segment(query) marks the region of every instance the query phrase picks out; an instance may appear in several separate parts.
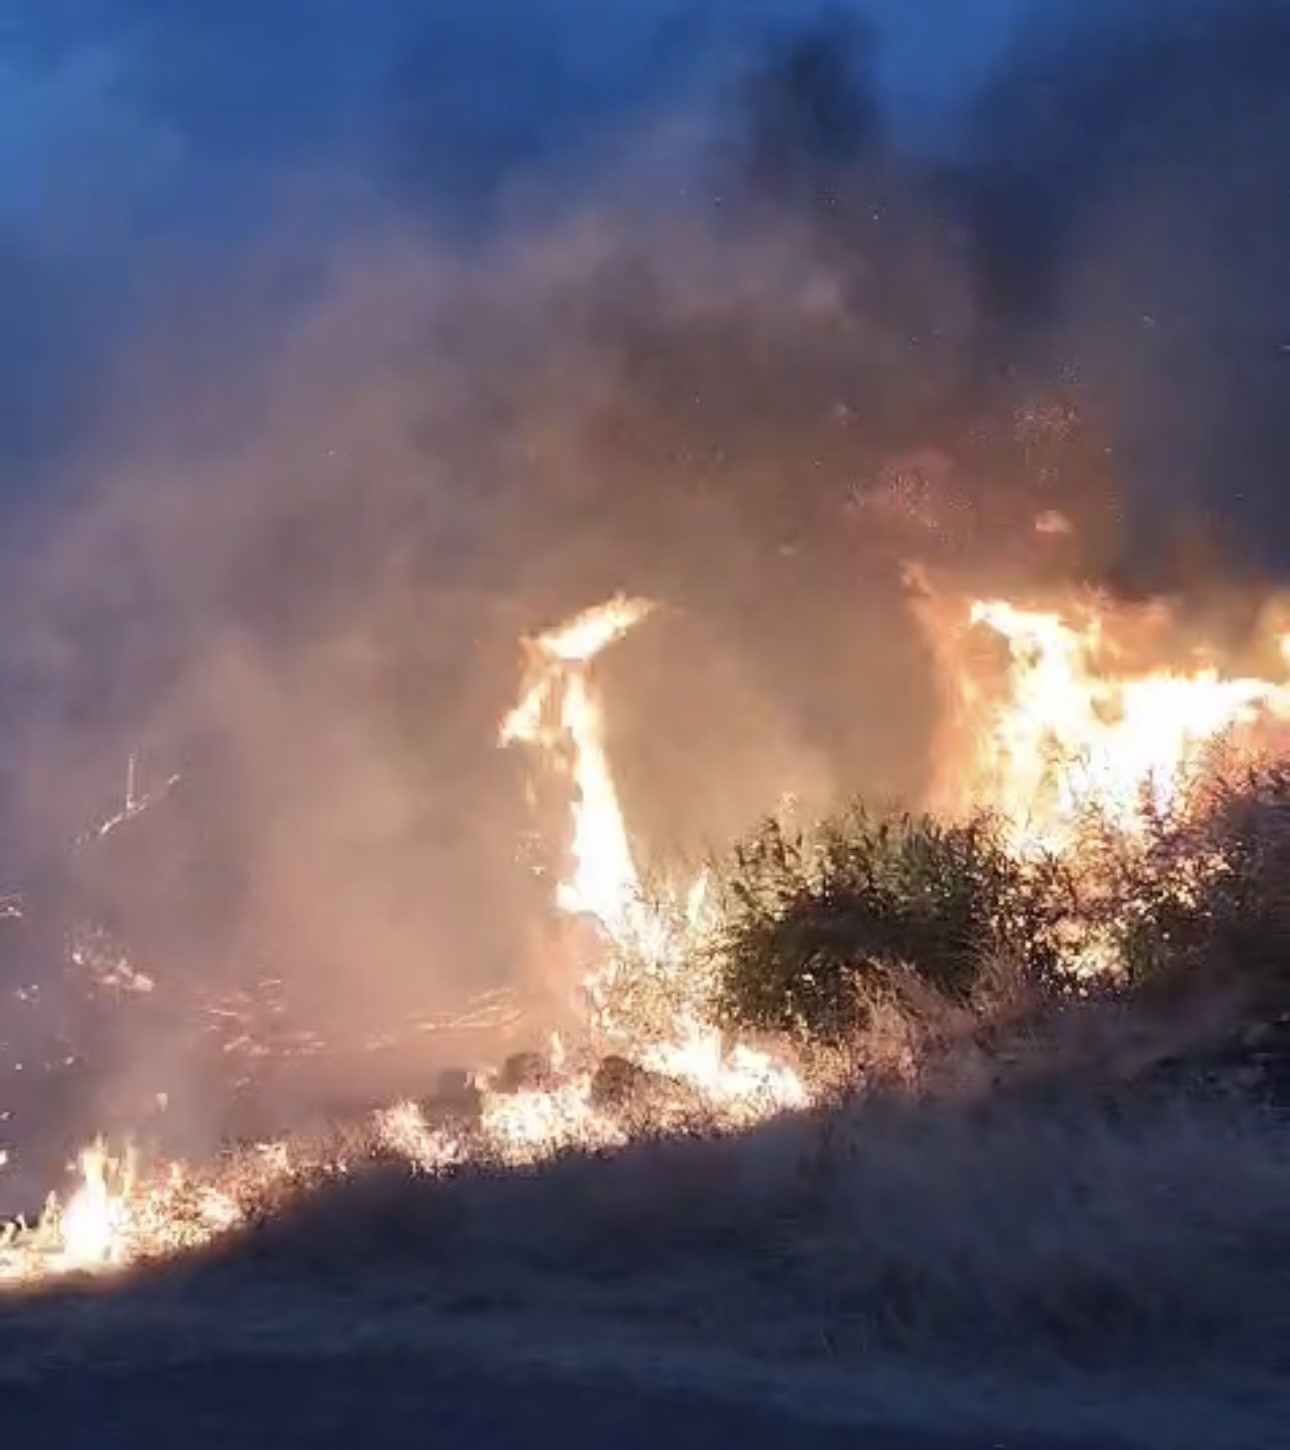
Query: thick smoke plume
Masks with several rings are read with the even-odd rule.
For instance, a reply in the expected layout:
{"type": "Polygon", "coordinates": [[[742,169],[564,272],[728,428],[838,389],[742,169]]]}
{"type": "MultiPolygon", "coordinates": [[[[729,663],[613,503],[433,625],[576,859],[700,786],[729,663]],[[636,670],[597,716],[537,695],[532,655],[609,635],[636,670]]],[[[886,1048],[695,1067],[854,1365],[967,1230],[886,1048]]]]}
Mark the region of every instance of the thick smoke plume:
{"type": "Polygon", "coordinates": [[[944,119],[911,139],[882,37],[861,7],[707,6],[439,5],[335,5],[17,5],[5,41],[10,103],[40,134],[2,154],[14,202],[1,224],[0,463],[7,502],[3,863],[25,912],[4,926],[7,979],[42,989],[14,1018],[8,1051],[32,1064],[93,1051],[104,1070],[64,1089],[79,1111],[163,1094],[193,1132],[223,1058],[207,1042],[211,1002],[281,999],[327,1050],[301,1059],[302,1093],[379,1091],[450,1050],[407,1031],[383,1053],[360,1048],[479,991],[539,974],[549,888],[516,859],[528,827],[522,762],[495,749],[496,725],[517,688],[520,636],[622,586],[666,607],[605,663],[612,743],[633,821],[654,851],[699,851],[792,794],[809,809],[849,792],[916,800],[927,783],[936,712],[931,671],[903,594],[908,558],[1008,587],[1085,578],[1124,591],[1256,595],[1277,572],[1287,431],[1290,9],[1279,3],[1030,8],[987,79],[944,96],[944,119]],[[96,971],[118,946],[153,987],[90,1022],[67,958],[68,930],[97,924],[96,971]],[[72,849],[78,835],[118,810],[131,757],[131,796],[165,795],[100,840],[72,849]]]}

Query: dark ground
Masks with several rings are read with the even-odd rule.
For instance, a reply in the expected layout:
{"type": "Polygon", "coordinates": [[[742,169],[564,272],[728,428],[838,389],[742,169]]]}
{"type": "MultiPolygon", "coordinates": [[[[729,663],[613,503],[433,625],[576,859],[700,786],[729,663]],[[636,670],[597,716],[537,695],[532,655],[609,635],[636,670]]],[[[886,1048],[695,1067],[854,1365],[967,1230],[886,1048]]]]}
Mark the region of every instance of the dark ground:
{"type": "Polygon", "coordinates": [[[192,1364],[106,1369],[77,1368],[48,1371],[0,1391],[0,1442],[30,1450],[126,1447],[139,1450],[388,1450],[428,1446],[441,1450],[698,1450],[736,1445],[742,1450],[1066,1450],[1113,1450],[1105,1441],[1062,1441],[1023,1435],[957,1435],[819,1425],[771,1409],[739,1406],[673,1391],[654,1391],[615,1382],[599,1386],[488,1371],[422,1355],[381,1353],[277,1361],[224,1355],[192,1364]]]}

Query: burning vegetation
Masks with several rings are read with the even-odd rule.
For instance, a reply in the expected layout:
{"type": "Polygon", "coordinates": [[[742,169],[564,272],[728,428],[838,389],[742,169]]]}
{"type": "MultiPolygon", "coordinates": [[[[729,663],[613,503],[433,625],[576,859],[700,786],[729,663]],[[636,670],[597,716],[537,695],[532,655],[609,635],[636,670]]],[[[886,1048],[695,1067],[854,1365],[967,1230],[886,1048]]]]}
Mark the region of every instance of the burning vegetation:
{"type": "MultiPolygon", "coordinates": [[[[853,1355],[932,1342],[961,1355],[991,1341],[1082,1362],[1228,1346],[1253,1368],[1271,1365],[1285,1299],[1290,821],[1290,611],[1261,522],[1233,550],[1216,541],[1211,495],[1238,473],[1261,521],[1285,468],[1279,333],[1286,187],[1265,176],[1284,59],[1226,104],[1246,54],[1289,56],[1282,20],[1250,42],[1251,4],[1191,28],[1159,6],[1163,41],[1134,22],[1135,46],[1007,61],[953,156],[909,151],[888,132],[863,27],[790,24],[693,74],[700,139],[626,118],[621,154],[597,137],[554,196],[476,194],[476,165],[436,155],[469,204],[443,217],[420,194],[341,235],[330,173],[296,254],[245,285],[217,277],[136,322],[121,383],[91,479],[13,531],[13,623],[0,637],[0,826],[6,1017],[0,1021],[0,1284],[14,1295],[72,1281],[328,1261],[340,1278],[375,1253],[434,1266],[426,1295],[545,1297],[555,1277],[591,1302],[626,1283],[632,1317],[709,1328],[760,1352],[853,1355]],[[1193,95],[1215,147],[1164,164],[1193,95]],[[1120,156],[1159,166],[1160,198],[1120,156]],[[1134,144],[1100,135],[1104,112],[1134,144]]],[[[444,141],[432,30],[399,71],[404,122],[444,141]]],[[[399,145],[401,186],[423,174],[399,145]]]]}
{"type": "Polygon", "coordinates": [[[374,1160],[393,1159],[436,1179],[478,1164],[527,1165],[670,1133],[728,1134],[827,1102],[839,1087],[932,1073],[934,1034],[955,1019],[1001,1030],[1007,1015],[1070,1010],[1082,1001],[1218,983],[1264,1026],[1285,1010],[1278,877],[1290,840],[1283,821],[1290,799],[1274,741],[1290,706],[1290,684],[1227,674],[1198,648],[1190,671],[1135,666],[1109,604],[1082,599],[1063,611],[1000,601],[928,600],[918,605],[930,625],[953,704],[937,790],[957,793],[957,812],[880,818],[861,809],[806,830],[778,818],[694,876],[645,891],[607,755],[596,659],[632,629],[648,628],[653,603],[619,596],[525,642],[523,695],[500,727],[499,744],[531,751],[537,771],[562,781],[572,818],[564,870],[552,889],[554,905],[583,935],[551,933],[544,966],[563,981],[564,1014],[544,1047],[442,1082],[439,1092],[310,1134],[237,1148],[209,1164],[141,1163],[134,1147],[95,1143],[80,1154],[78,1187],[50,1200],[37,1224],[6,1229],[0,1260],[5,1282],[28,1286],[71,1273],[109,1273],[193,1251],[244,1228],[309,1185],[359,1176],[374,1160]],[[1003,648],[987,669],[966,643],[985,634],[1003,648]],[[904,1031],[894,1059],[893,1021],[904,1031]]]}

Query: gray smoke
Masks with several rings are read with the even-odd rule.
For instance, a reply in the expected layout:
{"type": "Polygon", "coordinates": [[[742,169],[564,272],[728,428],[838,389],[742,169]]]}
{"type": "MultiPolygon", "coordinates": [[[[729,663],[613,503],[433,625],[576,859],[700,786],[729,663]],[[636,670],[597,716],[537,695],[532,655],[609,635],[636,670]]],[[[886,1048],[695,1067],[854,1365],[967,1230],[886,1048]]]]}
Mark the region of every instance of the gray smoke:
{"type": "MultiPolygon", "coordinates": [[[[788,791],[817,806],[848,792],[916,800],[927,779],[934,704],[929,667],[902,597],[901,561],[913,554],[1017,584],[1069,575],[1128,589],[1190,589],[1276,571],[1285,421],[1289,13],[1281,3],[1029,9],[1009,46],[975,35],[970,66],[927,40],[927,68],[944,73],[936,124],[910,125],[909,96],[925,94],[861,7],[511,4],[220,4],[11,4],[6,102],[33,134],[0,156],[13,202],[0,220],[0,477],[9,510],[4,641],[3,864],[32,907],[11,938],[11,978],[41,973],[61,1026],[13,1029],[14,1051],[97,1035],[107,1067],[95,1094],[209,1093],[191,1045],[194,1004],[273,980],[290,1013],[338,1050],[532,972],[547,892],[515,858],[527,827],[524,760],[495,750],[494,731],[518,684],[518,636],[622,587],[668,606],[604,662],[612,745],[642,837],[660,852],[719,844],[788,791]],[[157,985],[149,997],[86,1027],[73,984],[55,979],[68,922],[97,921],[157,985]],[[77,832],[116,809],[131,754],[144,791],[181,776],[166,799],[89,850],[68,851],[77,832]],[[1052,508],[1076,523],[1074,540],[1036,540],[1034,517],[1052,508]],[[1198,552],[1222,527],[1231,547],[1198,552]]],[[[355,1093],[428,1065],[424,1039],[350,1072],[355,1093]]]]}

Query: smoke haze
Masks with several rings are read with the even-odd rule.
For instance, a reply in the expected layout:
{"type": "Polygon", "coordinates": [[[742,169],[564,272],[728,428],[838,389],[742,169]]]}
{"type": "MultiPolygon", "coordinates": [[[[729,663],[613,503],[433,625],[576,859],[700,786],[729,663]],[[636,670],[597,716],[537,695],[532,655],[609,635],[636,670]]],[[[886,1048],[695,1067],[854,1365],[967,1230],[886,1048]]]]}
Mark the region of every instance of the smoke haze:
{"type": "MultiPolygon", "coordinates": [[[[519,637],[622,587],[666,607],[605,660],[602,672],[629,817],[656,852],[718,845],[790,791],[811,808],[851,792],[916,801],[927,784],[936,710],[931,669],[902,592],[907,558],[1021,587],[1060,576],[1142,593],[1279,575],[1290,358],[1290,7],[1277,3],[951,6],[921,33],[893,7],[531,3],[215,4],[10,4],[0,54],[0,483],[7,501],[2,862],[30,902],[4,970],[60,1003],[14,1019],[10,1050],[39,1057],[87,1030],[57,974],[69,921],[98,921],[156,987],[115,1016],[98,1096],[199,1092],[190,1003],[271,980],[321,1039],[346,1046],[525,974],[547,894],[515,859],[527,827],[524,760],[495,749],[496,725],[518,688],[519,637]],[[159,804],[88,850],[68,851],[77,834],[118,809],[131,755],[141,793],[182,777],[159,804]],[[1046,510],[1072,520],[1075,535],[1035,535],[1046,510]]],[[[425,1037],[382,1060],[381,1075],[424,1068],[425,1037]]]]}

